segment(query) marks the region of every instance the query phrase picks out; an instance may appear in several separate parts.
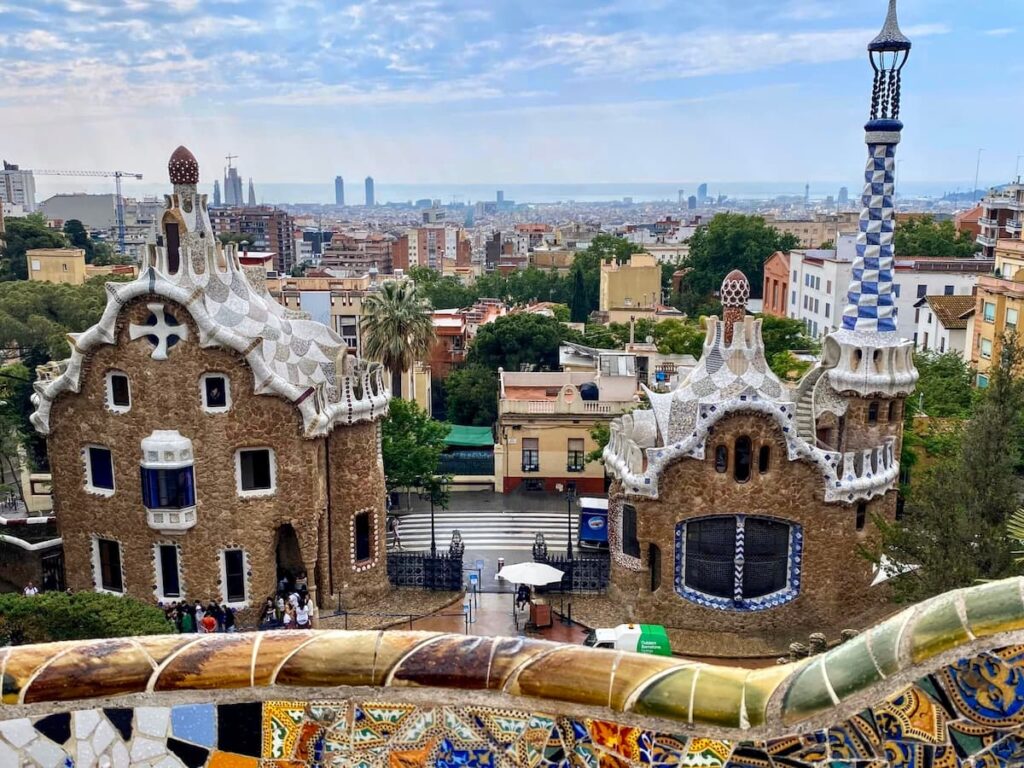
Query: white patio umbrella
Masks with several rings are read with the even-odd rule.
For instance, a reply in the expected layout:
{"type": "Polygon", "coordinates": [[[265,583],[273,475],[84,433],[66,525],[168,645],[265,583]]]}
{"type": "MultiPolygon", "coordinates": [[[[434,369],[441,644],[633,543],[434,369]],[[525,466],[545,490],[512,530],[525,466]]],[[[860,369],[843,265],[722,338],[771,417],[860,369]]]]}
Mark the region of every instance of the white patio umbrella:
{"type": "Polygon", "coordinates": [[[532,562],[522,562],[503,567],[496,575],[515,584],[524,584],[530,586],[542,586],[560,581],[564,575],[562,571],[544,563],[532,562]]]}

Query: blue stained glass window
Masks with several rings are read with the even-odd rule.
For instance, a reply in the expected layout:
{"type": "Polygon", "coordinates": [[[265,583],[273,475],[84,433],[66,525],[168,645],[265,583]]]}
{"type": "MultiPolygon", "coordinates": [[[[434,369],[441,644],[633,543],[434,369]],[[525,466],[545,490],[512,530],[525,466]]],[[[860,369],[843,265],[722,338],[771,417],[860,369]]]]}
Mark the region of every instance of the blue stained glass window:
{"type": "Polygon", "coordinates": [[[141,480],[144,506],[149,509],[178,509],[195,506],[195,496],[193,466],[169,469],[141,468],[141,480]]]}

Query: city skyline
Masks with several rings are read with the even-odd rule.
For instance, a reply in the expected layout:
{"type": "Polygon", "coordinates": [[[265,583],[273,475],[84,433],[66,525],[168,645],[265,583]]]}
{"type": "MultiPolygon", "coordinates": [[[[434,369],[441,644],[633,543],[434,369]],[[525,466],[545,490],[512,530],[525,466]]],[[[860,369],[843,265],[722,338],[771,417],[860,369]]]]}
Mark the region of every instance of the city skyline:
{"type": "MultiPolygon", "coordinates": [[[[686,8],[660,0],[550,3],[543,6],[423,0],[400,4],[371,0],[339,8],[314,0],[271,2],[50,0],[31,8],[0,4],[8,35],[0,49],[5,96],[0,111],[7,129],[4,153],[24,167],[130,168],[158,178],[152,159],[178,143],[188,143],[211,172],[229,152],[240,155],[245,175],[277,183],[330,183],[340,168],[347,178],[392,179],[406,184],[627,182],[676,183],[680,180],[751,181],[829,179],[851,184],[858,176],[857,128],[868,114],[861,87],[864,42],[878,30],[864,21],[883,13],[886,0],[791,0],[779,3],[727,0],[686,8]]],[[[1024,16],[1015,0],[991,0],[984,15],[953,0],[901,0],[901,22],[917,45],[904,113],[913,117],[915,143],[902,159],[904,179],[970,187],[981,147],[981,185],[1009,181],[1024,147],[1011,146],[1002,125],[1024,118],[1024,104],[1006,97],[1002,79],[985,74],[1023,72],[1013,42],[1024,16]],[[966,104],[999,104],[999,118],[966,104]]]]}

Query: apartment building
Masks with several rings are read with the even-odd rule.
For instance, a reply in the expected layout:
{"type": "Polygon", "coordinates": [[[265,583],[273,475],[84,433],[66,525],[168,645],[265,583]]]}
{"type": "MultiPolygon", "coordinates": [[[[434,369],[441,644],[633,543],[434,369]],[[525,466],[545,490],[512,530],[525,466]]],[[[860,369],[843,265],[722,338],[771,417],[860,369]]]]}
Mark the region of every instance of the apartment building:
{"type": "Polygon", "coordinates": [[[586,455],[598,448],[590,433],[597,423],[606,422],[636,406],[637,389],[635,356],[619,351],[608,351],[601,354],[594,367],[587,371],[545,372],[500,372],[498,442],[495,448],[495,466],[496,486],[508,493],[521,486],[553,492],[571,482],[581,494],[603,493],[605,489],[605,472],[601,462],[586,462],[586,455]]]}
{"type": "Polygon", "coordinates": [[[993,360],[997,360],[1006,334],[1017,334],[1021,317],[1024,313],[1024,241],[1017,239],[1000,239],[994,250],[994,270],[989,274],[981,275],[978,280],[975,312],[968,330],[971,362],[977,370],[977,383],[980,388],[988,385],[993,360]]]}
{"type": "Polygon", "coordinates": [[[645,316],[654,317],[661,302],[661,267],[651,254],[640,253],[631,255],[629,263],[621,264],[614,260],[601,264],[599,292],[599,311],[606,322],[629,322],[630,318],[645,316]]]}
{"type": "Polygon", "coordinates": [[[1021,240],[1024,216],[1024,185],[1018,182],[996,190],[982,200],[982,214],[978,221],[980,232],[976,240],[982,247],[984,256],[992,259],[999,239],[1021,240]]]}
{"type": "Polygon", "coordinates": [[[453,370],[461,366],[465,361],[470,344],[481,326],[507,314],[507,306],[500,299],[482,298],[469,308],[436,310],[433,314],[433,323],[437,339],[431,349],[429,362],[432,378],[443,380],[453,370]]]}
{"type": "Polygon", "coordinates": [[[211,208],[209,212],[214,234],[218,237],[223,234],[239,234],[247,236],[249,246],[252,250],[271,251],[277,255],[275,265],[279,273],[288,274],[296,264],[296,254],[294,240],[294,223],[292,217],[285,212],[271,206],[235,207],[211,208]]]}
{"type": "Polygon", "coordinates": [[[362,230],[344,233],[335,233],[329,244],[324,247],[320,263],[323,268],[344,270],[355,273],[368,273],[375,270],[379,274],[391,274],[393,270],[393,256],[394,238],[380,233],[362,230]]]}
{"type": "Polygon", "coordinates": [[[467,267],[471,264],[472,254],[472,245],[462,228],[440,225],[427,225],[407,230],[396,242],[393,247],[393,268],[407,270],[414,266],[428,267],[439,272],[446,272],[446,267],[458,266],[467,267]]]}
{"type": "Polygon", "coordinates": [[[32,281],[81,285],[90,278],[102,275],[135,278],[139,269],[134,265],[115,265],[101,266],[85,264],[85,250],[74,248],[55,248],[53,249],[33,249],[26,252],[28,279],[32,281]]]}
{"type": "Polygon", "coordinates": [[[777,251],[765,262],[764,269],[763,298],[762,313],[778,317],[788,317],[788,298],[790,274],[790,253],[777,251]]]}
{"type": "Polygon", "coordinates": [[[840,234],[856,233],[859,225],[859,214],[855,212],[844,212],[835,214],[818,214],[799,219],[788,219],[770,215],[765,217],[765,224],[781,234],[790,234],[797,238],[801,248],[817,249],[829,242],[836,243],[840,234]]]}

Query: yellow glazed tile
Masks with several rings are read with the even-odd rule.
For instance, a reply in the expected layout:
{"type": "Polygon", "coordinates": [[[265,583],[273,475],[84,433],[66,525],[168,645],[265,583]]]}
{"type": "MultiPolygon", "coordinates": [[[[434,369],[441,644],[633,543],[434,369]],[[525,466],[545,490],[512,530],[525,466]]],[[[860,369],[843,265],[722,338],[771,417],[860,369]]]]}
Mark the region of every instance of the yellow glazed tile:
{"type": "Polygon", "coordinates": [[[640,715],[670,719],[688,723],[690,716],[690,703],[694,679],[699,665],[684,666],[664,676],[644,688],[636,700],[632,708],[633,712],[640,715]]]}
{"type": "Polygon", "coordinates": [[[597,706],[607,706],[612,671],[618,652],[593,650],[578,646],[565,646],[528,663],[519,674],[509,693],[597,706]]]}
{"type": "Polygon", "coordinates": [[[747,717],[750,728],[766,724],[766,712],[768,704],[773,694],[788,677],[794,674],[799,665],[785,664],[752,671],[748,674],[744,682],[744,698],[747,717]]]}
{"type": "Polygon", "coordinates": [[[784,724],[792,724],[829,710],[833,707],[833,701],[826,685],[823,670],[823,659],[819,656],[806,665],[788,685],[783,701],[782,716],[784,724]]]}
{"type": "Polygon", "coordinates": [[[702,666],[699,671],[694,692],[692,715],[693,722],[728,727],[740,727],[744,682],[750,670],[715,666],[702,666]]]}
{"type": "Polygon", "coordinates": [[[207,689],[248,687],[250,683],[253,645],[256,637],[255,633],[205,635],[200,641],[186,647],[169,661],[160,674],[154,686],[154,690],[161,691],[181,689],[207,689]]]}
{"type": "Polygon", "coordinates": [[[981,637],[1024,628],[1024,604],[1021,593],[1021,578],[1013,578],[975,587],[965,591],[964,598],[968,625],[975,636],[981,637]]]}
{"type": "Polygon", "coordinates": [[[33,680],[25,694],[24,703],[68,700],[109,696],[145,691],[154,669],[148,656],[128,640],[106,639],[81,644],[53,661],[33,680]]]}
{"type": "Polygon", "coordinates": [[[614,709],[624,711],[627,703],[635,693],[645,688],[650,680],[661,673],[690,666],[690,663],[671,658],[632,653],[623,653],[616,666],[609,696],[609,706],[614,709]]]}
{"type": "Polygon", "coordinates": [[[374,660],[380,632],[374,631],[354,631],[321,633],[311,642],[298,649],[282,666],[276,680],[277,684],[298,686],[335,685],[375,685],[374,660]]]}
{"type": "Polygon", "coordinates": [[[527,661],[541,654],[551,650],[554,646],[547,643],[520,638],[497,638],[495,643],[490,661],[487,684],[487,688],[491,690],[504,690],[519,669],[523,667],[527,661]]]}
{"type": "Polygon", "coordinates": [[[914,663],[920,662],[967,642],[969,638],[966,628],[963,626],[952,595],[929,601],[922,614],[918,616],[910,630],[911,634],[911,656],[914,663]]]}

